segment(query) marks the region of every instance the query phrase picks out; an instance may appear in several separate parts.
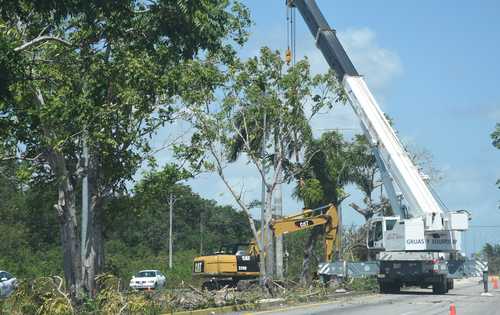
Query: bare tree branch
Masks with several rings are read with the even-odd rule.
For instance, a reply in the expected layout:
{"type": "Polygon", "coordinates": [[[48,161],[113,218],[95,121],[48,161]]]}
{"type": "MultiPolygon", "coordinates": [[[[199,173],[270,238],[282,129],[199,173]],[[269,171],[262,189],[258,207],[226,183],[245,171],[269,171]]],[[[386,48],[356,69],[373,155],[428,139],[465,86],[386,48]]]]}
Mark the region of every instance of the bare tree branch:
{"type": "Polygon", "coordinates": [[[229,183],[223,172],[223,166],[221,161],[219,157],[216,153],[213,147],[212,142],[208,146],[209,151],[213,157],[216,163],[217,172],[219,176],[222,180],[229,191],[235,200],[241,208],[246,214],[249,221],[252,232],[254,236],[255,240],[261,250],[263,247],[263,245],[257,236],[258,236],[257,230],[251,216],[250,209],[246,206],[241,197],[241,195],[238,195],[231,185],[229,183]]]}
{"type": "Polygon", "coordinates": [[[41,158],[44,153],[40,153],[34,157],[30,158],[25,156],[12,156],[0,157],[0,161],[8,161],[15,160],[32,161],[36,161],[41,158]]]}
{"type": "Polygon", "coordinates": [[[249,133],[248,130],[245,115],[245,114],[242,110],[241,114],[242,114],[244,128],[245,130],[246,137],[242,134],[239,128],[235,125],[234,120],[231,120],[232,125],[234,130],[238,133],[238,135],[242,140],[247,151],[246,153],[252,161],[258,170],[262,180],[263,180],[264,185],[269,189],[269,184],[265,175],[263,163],[261,163],[259,158],[258,158],[253,154],[253,150],[251,148],[250,142],[248,138],[249,133]]]}
{"type": "Polygon", "coordinates": [[[53,36],[40,36],[38,37],[15,48],[14,47],[14,51],[18,52],[26,50],[32,47],[33,46],[39,45],[49,41],[54,41],[62,44],[66,46],[71,47],[72,45],[71,43],[63,39],[53,36]]]}

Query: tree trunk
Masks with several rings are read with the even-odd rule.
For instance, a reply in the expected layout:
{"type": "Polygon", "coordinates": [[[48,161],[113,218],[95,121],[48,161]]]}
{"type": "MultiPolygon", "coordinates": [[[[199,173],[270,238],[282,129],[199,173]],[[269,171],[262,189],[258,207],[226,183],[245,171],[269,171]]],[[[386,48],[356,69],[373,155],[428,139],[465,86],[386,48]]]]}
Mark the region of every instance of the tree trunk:
{"type": "Polygon", "coordinates": [[[308,284],[310,280],[310,260],[313,255],[314,246],[318,237],[322,232],[322,226],[315,226],[312,230],[307,240],[304,250],[304,256],[302,266],[302,270],[300,282],[304,286],[308,284]]]}
{"type": "MultiPolygon", "coordinates": [[[[282,157],[281,146],[279,142],[280,138],[278,134],[275,137],[275,147],[274,170],[277,175],[277,182],[274,194],[273,193],[274,200],[273,214],[278,217],[283,217],[282,192],[283,172],[281,166],[278,170],[278,166],[282,161],[282,157]]],[[[279,236],[274,238],[275,246],[275,274],[276,278],[282,280],[284,275],[283,270],[283,236],[279,236]]]]}
{"type": "Polygon", "coordinates": [[[104,246],[102,226],[102,199],[97,188],[97,171],[94,163],[90,163],[87,172],[89,187],[88,189],[90,198],[88,213],[88,219],[87,226],[82,228],[86,228],[85,239],[83,243],[81,274],[82,274],[83,287],[88,295],[95,298],[96,290],[96,276],[103,271],[104,257],[104,246]]]}
{"type": "Polygon", "coordinates": [[[95,279],[98,274],[102,272],[104,259],[104,251],[102,231],[101,212],[101,202],[99,197],[93,196],[89,212],[89,217],[86,237],[82,260],[82,277],[84,289],[91,297],[95,297],[96,289],[96,283],[95,279]]]}
{"type": "MultiPolygon", "coordinates": [[[[275,237],[275,242],[276,272],[276,278],[282,280],[284,275],[283,270],[283,236],[275,237]]],[[[278,183],[276,189],[274,200],[274,211],[275,215],[279,217],[283,216],[282,200],[282,196],[281,183],[278,183]]],[[[279,176],[279,180],[281,180],[281,176],[279,176]]]]}
{"type": "MultiPolygon", "coordinates": [[[[47,148],[47,159],[58,184],[58,197],[57,204],[54,205],[59,223],[61,232],[61,242],[63,249],[63,264],[66,286],[70,294],[71,301],[76,302],[80,297],[82,283],[81,280],[81,251],[78,234],[78,226],[76,212],[76,207],[74,185],[72,177],[67,167],[65,156],[59,151],[52,148],[47,148]]],[[[40,89],[36,89],[36,97],[41,108],[45,106],[45,101],[40,89]]],[[[50,132],[42,123],[42,127],[45,137],[50,138],[50,132]]]]}
{"type": "Polygon", "coordinates": [[[76,212],[76,207],[74,185],[69,175],[64,158],[60,153],[52,152],[49,156],[50,163],[58,180],[58,201],[55,206],[61,231],[61,241],[63,249],[63,266],[66,284],[73,302],[80,298],[81,286],[81,259],[80,246],[78,234],[78,226],[76,212]]]}
{"type": "Polygon", "coordinates": [[[265,268],[266,275],[265,273],[266,278],[273,278],[275,271],[274,240],[273,233],[269,225],[272,219],[272,209],[273,191],[270,189],[267,190],[265,205],[265,211],[264,216],[265,220],[264,229],[265,235],[264,233],[265,242],[264,246],[265,258],[265,268]]]}

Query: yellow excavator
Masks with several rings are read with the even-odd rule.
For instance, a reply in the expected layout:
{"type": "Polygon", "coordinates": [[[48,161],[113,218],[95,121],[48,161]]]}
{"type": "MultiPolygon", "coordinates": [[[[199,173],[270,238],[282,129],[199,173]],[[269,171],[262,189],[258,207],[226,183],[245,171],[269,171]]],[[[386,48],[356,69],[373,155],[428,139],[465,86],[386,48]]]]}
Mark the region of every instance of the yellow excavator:
{"type": "MultiPolygon", "coordinates": [[[[225,286],[235,287],[240,280],[244,280],[255,279],[259,277],[260,250],[258,246],[258,242],[254,239],[249,244],[236,244],[223,246],[216,252],[210,255],[194,257],[193,266],[193,276],[200,277],[207,279],[202,285],[202,289],[209,289],[207,290],[219,289],[225,286]]],[[[324,262],[330,262],[336,250],[340,250],[339,223],[339,217],[336,207],[332,204],[313,209],[304,209],[301,213],[281,218],[274,219],[270,223],[270,227],[275,237],[290,233],[312,228],[316,226],[324,226],[324,262]]]]}

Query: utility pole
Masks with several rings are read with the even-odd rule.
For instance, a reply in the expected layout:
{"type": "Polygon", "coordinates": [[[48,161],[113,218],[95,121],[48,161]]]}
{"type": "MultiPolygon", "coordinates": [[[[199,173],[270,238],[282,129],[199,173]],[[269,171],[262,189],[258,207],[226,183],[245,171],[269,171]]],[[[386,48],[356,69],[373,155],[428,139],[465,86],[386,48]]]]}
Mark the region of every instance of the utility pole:
{"type": "Polygon", "coordinates": [[[200,255],[204,254],[203,253],[203,231],[204,227],[203,216],[203,211],[200,216],[200,255]]]}
{"type": "Polygon", "coordinates": [[[341,257],[343,242],[342,241],[343,230],[342,223],[343,225],[342,210],[341,202],[338,206],[339,225],[337,233],[338,237],[337,235],[338,241],[340,245],[338,249],[336,250],[338,251],[335,258],[339,260],[342,260],[341,257]]]}
{"type": "Polygon", "coordinates": [[[169,201],[169,269],[172,269],[173,265],[173,238],[172,240],[173,232],[173,205],[174,205],[176,201],[175,197],[172,192],[171,194],[170,192],[169,201]]]}

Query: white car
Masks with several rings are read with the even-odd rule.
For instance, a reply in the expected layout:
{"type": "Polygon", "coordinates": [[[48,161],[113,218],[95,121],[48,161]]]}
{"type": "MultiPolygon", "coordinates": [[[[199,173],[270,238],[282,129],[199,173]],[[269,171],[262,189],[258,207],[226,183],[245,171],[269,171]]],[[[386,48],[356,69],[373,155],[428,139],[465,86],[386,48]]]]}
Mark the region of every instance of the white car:
{"type": "Polygon", "coordinates": [[[164,287],[166,283],[166,277],[158,270],[143,270],[134,275],[130,281],[130,288],[137,290],[152,290],[164,287]]]}
{"type": "Polygon", "coordinates": [[[14,277],[9,273],[5,271],[0,271],[0,298],[9,296],[17,287],[17,279],[14,277]]]}

